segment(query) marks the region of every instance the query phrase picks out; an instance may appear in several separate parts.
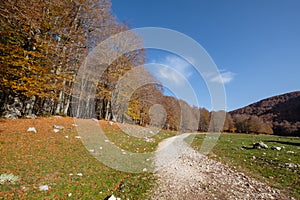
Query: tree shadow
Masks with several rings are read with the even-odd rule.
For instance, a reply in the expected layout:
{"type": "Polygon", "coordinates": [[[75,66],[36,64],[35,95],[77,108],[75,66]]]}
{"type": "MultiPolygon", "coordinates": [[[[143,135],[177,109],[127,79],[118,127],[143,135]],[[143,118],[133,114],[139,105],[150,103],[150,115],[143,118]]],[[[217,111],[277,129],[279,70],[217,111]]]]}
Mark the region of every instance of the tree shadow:
{"type": "Polygon", "coordinates": [[[276,143],[289,145],[296,146],[300,146],[300,142],[293,142],[283,141],[269,140],[264,141],[267,142],[272,142],[276,143]]]}

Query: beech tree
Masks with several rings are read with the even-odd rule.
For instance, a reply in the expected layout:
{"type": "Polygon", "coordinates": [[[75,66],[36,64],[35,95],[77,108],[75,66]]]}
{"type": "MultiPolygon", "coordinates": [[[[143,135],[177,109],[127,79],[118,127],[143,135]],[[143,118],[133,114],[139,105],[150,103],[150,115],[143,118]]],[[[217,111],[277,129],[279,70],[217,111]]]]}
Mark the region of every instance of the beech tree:
{"type": "Polygon", "coordinates": [[[207,132],[209,127],[210,119],[210,113],[207,109],[203,108],[200,108],[199,111],[200,115],[198,127],[198,131],[203,132],[207,132]]]}
{"type": "MultiPolygon", "coordinates": [[[[0,72],[1,77],[0,82],[1,86],[0,95],[2,97],[0,101],[1,113],[15,101],[19,101],[22,105],[19,110],[22,116],[33,113],[38,115],[53,114],[69,114],[69,108],[72,102],[71,95],[71,88],[74,83],[74,78],[79,67],[89,51],[102,41],[114,34],[128,29],[124,24],[117,23],[114,16],[111,13],[111,4],[109,0],[79,0],[75,1],[71,0],[62,1],[56,0],[50,1],[32,0],[34,1],[17,0],[10,0],[1,2],[0,9],[1,36],[0,53],[0,61],[1,65],[0,72]]],[[[102,79],[105,86],[99,92],[100,100],[104,101],[103,105],[100,109],[107,108],[110,92],[115,82],[114,78],[118,79],[127,70],[136,65],[143,63],[143,52],[141,51],[127,53],[122,56],[109,67],[106,78],[102,79]],[[108,87],[105,81],[109,82],[108,87]]],[[[103,115],[109,116],[109,112],[105,109],[103,115]]],[[[137,41],[128,41],[127,45],[132,43],[137,41]]],[[[88,112],[95,108],[88,108],[88,112]]]]}

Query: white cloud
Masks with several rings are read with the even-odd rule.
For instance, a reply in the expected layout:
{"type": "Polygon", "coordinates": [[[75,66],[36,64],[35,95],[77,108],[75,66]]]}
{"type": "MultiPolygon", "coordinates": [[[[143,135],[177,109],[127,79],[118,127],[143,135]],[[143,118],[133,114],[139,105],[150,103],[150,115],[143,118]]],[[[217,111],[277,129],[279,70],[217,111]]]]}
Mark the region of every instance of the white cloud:
{"type": "Polygon", "coordinates": [[[190,70],[191,66],[189,63],[182,59],[178,57],[174,56],[167,56],[163,62],[161,63],[164,65],[168,66],[176,71],[181,75],[188,78],[189,77],[193,74],[192,73],[190,70]]]}
{"type": "Polygon", "coordinates": [[[178,87],[183,86],[188,82],[188,78],[192,76],[191,67],[191,65],[187,62],[179,57],[173,56],[168,56],[162,61],[158,63],[161,65],[159,68],[155,73],[158,79],[164,83],[169,82],[167,83],[172,83],[176,86],[178,87]]]}
{"type": "Polygon", "coordinates": [[[223,70],[219,73],[221,74],[214,75],[210,77],[210,81],[213,82],[222,83],[220,84],[225,84],[231,82],[234,78],[234,77],[236,74],[229,71],[225,71],[223,70]]]}
{"type": "Polygon", "coordinates": [[[195,91],[194,91],[189,78],[192,78],[193,74],[193,69],[192,65],[179,57],[175,56],[168,56],[163,59],[164,60],[153,62],[146,64],[146,67],[157,80],[173,95],[178,98],[183,99],[189,102],[194,105],[197,105],[197,101],[195,91]]]}

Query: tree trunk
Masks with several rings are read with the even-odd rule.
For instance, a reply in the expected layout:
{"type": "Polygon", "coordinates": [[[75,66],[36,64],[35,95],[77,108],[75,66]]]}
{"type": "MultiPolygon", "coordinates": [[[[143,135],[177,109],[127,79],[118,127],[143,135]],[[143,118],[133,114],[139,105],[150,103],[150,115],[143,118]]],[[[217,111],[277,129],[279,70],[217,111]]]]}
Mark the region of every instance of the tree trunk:
{"type": "Polygon", "coordinates": [[[106,106],[105,119],[105,120],[109,120],[111,116],[110,111],[110,101],[108,101],[106,106]]]}
{"type": "Polygon", "coordinates": [[[33,110],[36,99],[35,95],[34,97],[33,95],[26,103],[24,114],[27,115],[32,115],[33,110]]]}

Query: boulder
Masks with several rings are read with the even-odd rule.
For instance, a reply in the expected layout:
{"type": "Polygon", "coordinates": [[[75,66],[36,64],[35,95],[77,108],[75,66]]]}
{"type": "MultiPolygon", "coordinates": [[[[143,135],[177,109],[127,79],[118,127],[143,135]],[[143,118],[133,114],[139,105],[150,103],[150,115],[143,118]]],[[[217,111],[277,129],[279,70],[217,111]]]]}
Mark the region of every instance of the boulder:
{"type": "Polygon", "coordinates": [[[27,132],[32,132],[37,133],[36,129],[34,128],[36,127],[29,127],[27,130],[27,132]]]}
{"type": "Polygon", "coordinates": [[[280,151],[282,148],[283,147],[273,146],[272,145],[271,149],[274,150],[280,151]]]}
{"type": "Polygon", "coordinates": [[[268,146],[264,143],[261,141],[262,142],[255,143],[253,144],[253,148],[260,149],[261,148],[268,149],[268,146]]]}

